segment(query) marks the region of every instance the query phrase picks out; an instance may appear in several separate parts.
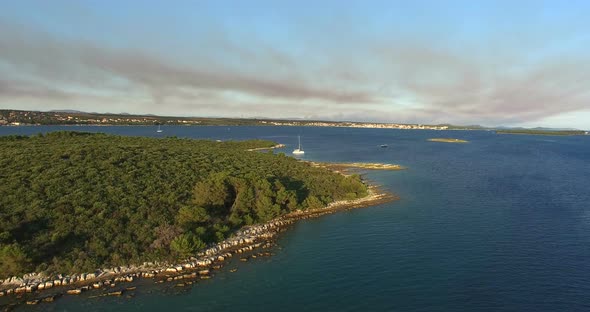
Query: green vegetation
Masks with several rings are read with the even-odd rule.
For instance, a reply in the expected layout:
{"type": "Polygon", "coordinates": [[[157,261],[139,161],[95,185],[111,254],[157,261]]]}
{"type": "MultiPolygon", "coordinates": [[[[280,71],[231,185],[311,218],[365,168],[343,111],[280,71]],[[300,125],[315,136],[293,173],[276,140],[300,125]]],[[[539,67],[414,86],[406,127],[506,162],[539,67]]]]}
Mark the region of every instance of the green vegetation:
{"type": "Polygon", "coordinates": [[[539,135],[543,135],[560,136],[583,135],[585,134],[585,131],[573,130],[545,130],[525,129],[509,129],[505,130],[497,130],[496,133],[499,134],[516,134],[539,135]]]}
{"type": "Polygon", "coordinates": [[[1,278],[33,271],[44,271],[52,273],[70,273],[90,271],[103,267],[157,260],[174,260],[192,255],[207,244],[222,240],[242,226],[262,222],[295,210],[321,207],[334,200],[357,198],[366,195],[367,189],[358,176],[345,177],[323,168],[318,168],[284,155],[267,152],[245,152],[246,149],[274,146],[271,141],[222,142],[172,138],[159,139],[70,132],[54,132],[33,137],[13,136],[0,137],[0,274],[1,278]]]}
{"type": "Polygon", "coordinates": [[[255,119],[229,118],[180,117],[147,115],[120,114],[100,113],[72,112],[42,112],[36,111],[4,110],[0,109],[0,125],[10,123],[18,123],[22,125],[156,125],[160,124],[165,125],[215,125],[232,126],[255,125],[260,125],[259,120],[255,119]]]}

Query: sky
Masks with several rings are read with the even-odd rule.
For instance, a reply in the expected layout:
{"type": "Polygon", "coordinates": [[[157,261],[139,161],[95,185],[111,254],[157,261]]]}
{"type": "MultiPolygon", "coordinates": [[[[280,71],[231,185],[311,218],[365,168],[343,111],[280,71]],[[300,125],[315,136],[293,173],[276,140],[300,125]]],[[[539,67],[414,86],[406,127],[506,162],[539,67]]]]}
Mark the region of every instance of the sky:
{"type": "Polygon", "coordinates": [[[450,123],[464,125],[547,127],[590,129],[590,1],[503,1],[441,0],[419,1],[288,0],[178,1],[58,0],[0,0],[0,108],[35,110],[73,109],[92,112],[131,113],[177,116],[195,116],[293,118],[433,124],[450,123]]]}

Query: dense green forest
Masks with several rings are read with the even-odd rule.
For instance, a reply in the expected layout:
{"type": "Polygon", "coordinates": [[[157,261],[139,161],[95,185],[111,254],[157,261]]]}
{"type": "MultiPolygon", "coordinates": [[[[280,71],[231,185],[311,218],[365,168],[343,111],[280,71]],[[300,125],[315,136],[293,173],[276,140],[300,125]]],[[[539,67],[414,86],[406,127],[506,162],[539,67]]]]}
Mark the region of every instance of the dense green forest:
{"type": "Polygon", "coordinates": [[[210,243],[222,240],[242,226],[266,221],[294,210],[321,207],[334,200],[357,198],[366,195],[366,188],[357,176],[345,177],[322,168],[316,168],[287,156],[270,152],[246,152],[248,148],[273,146],[273,142],[257,140],[240,142],[225,142],[172,138],[161,139],[72,132],[54,132],[31,137],[15,136],[0,137],[0,278],[35,271],[58,273],[71,273],[95,270],[102,267],[138,263],[151,260],[174,260],[193,254],[210,243]]]}

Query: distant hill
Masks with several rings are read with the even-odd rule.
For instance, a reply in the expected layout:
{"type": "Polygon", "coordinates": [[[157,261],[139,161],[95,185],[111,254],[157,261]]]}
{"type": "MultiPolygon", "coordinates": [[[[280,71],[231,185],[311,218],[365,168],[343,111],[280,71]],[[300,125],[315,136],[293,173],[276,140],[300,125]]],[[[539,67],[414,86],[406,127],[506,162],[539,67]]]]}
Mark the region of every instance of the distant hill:
{"type": "Polygon", "coordinates": [[[536,135],[542,135],[561,136],[584,135],[586,134],[585,131],[575,130],[541,130],[538,128],[533,129],[510,129],[496,130],[496,134],[513,134],[536,135]]]}
{"type": "Polygon", "coordinates": [[[47,112],[58,113],[64,113],[81,114],[87,114],[87,113],[82,111],[69,109],[60,109],[56,110],[51,110],[47,112]]]}

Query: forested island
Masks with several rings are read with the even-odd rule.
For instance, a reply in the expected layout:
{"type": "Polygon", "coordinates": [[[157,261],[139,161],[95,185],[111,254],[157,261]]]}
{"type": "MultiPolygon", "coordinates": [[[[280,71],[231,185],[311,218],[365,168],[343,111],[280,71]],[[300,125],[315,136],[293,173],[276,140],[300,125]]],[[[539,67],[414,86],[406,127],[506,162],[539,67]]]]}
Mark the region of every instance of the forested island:
{"type": "Polygon", "coordinates": [[[64,273],[92,272],[98,268],[136,264],[146,261],[173,261],[194,255],[208,245],[224,240],[244,226],[261,223],[289,213],[321,208],[334,201],[361,198],[367,195],[367,189],[358,175],[344,176],[283,155],[270,152],[247,152],[248,149],[269,148],[277,144],[269,141],[217,142],[191,139],[130,137],[78,132],[53,132],[45,135],[0,137],[0,231],[0,279],[29,272],[64,273]]]}

